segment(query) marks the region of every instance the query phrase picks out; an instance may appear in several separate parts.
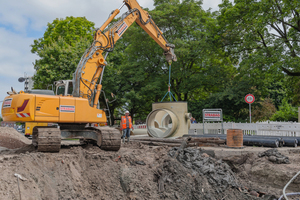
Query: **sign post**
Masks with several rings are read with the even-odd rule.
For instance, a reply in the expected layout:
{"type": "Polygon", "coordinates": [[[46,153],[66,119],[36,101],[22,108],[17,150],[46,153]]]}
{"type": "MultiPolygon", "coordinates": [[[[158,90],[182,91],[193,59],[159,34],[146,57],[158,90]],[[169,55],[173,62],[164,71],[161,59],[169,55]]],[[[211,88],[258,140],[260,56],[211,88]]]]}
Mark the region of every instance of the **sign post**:
{"type": "Polygon", "coordinates": [[[255,99],[254,95],[250,94],[247,94],[245,97],[246,104],[247,102],[249,105],[249,110],[250,122],[251,124],[251,105],[255,100],[255,99]]]}
{"type": "Polygon", "coordinates": [[[203,109],[203,135],[205,130],[204,126],[206,121],[221,121],[222,126],[221,135],[223,132],[223,120],[222,109],[203,109]]]}

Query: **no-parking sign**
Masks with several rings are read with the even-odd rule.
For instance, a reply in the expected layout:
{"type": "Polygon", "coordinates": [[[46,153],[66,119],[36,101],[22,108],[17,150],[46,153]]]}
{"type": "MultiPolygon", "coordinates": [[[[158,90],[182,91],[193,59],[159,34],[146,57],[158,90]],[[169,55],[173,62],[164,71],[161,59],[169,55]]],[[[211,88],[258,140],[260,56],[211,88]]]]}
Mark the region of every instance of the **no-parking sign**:
{"type": "Polygon", "coordinates": [[[251,122],[251,105],[255,100],[255,99],[254,95],[250,94],[247,94],[245,97],[246,104],[247,102],[249,105],[249,110],[250,124],[251,122]]]}
{"type": "Polygon", "coordinates": [[[254,95],[250,94],[249,94],[245,96],[245,99],[246,103],[251,104],[255,101],[255,99],[254,95]]]}

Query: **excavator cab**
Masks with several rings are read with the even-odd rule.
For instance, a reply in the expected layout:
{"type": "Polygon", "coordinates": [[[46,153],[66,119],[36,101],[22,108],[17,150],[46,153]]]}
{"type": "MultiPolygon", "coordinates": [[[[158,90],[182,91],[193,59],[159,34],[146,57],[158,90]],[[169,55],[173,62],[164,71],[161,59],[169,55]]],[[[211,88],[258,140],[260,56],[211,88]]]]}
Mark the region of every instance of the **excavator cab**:
{"type": "Polygon", "coordinates": [[[71,80],[62,80],[58,81],[55,81],[54,84],[56,88],[56,92],[55,93],[56,95],[67,96],[71,96],[73,92],[73,81],[71,80]]]}

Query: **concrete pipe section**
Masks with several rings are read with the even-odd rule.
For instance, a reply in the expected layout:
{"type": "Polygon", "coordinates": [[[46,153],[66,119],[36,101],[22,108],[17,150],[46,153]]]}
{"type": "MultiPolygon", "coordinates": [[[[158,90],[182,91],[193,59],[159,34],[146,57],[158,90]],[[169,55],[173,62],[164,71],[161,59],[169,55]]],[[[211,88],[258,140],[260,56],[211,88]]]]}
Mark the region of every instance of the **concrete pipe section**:
{"type": "Polygon", "coordinates": [[[174,137],[178,137],[188,133],[188,130],[190,126],[190,122],[191,114],[187,110],[187,102],[163,102],[159,103],[152,103],[152,112],[148,116],[146,122],[148,134],[153,137],[161,138],[174,137]]]}

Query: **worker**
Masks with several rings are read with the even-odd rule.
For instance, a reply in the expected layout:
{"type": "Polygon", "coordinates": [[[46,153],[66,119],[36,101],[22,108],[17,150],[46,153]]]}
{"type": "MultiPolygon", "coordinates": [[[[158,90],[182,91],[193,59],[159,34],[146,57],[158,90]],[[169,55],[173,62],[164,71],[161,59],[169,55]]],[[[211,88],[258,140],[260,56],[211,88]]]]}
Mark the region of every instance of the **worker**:
{"type": "Polygon", "coordinates": [[[197,123],[196,119],[194,117],[192,123],[192,124],[197,123]]]}
{"type": "Polygon", "coordinates": [[[130,129],[134,130],[133,129],[131,116],[130,118],[129,113],[129,111],[126,111],[124,116],[121,117],[121,122],[120,129],[123,130],[123,134],[122,139],[123,139],[123,143],[125,143],[125,138],[127,135],[127,140],[129,143],[130,139],[130,129]]]}

